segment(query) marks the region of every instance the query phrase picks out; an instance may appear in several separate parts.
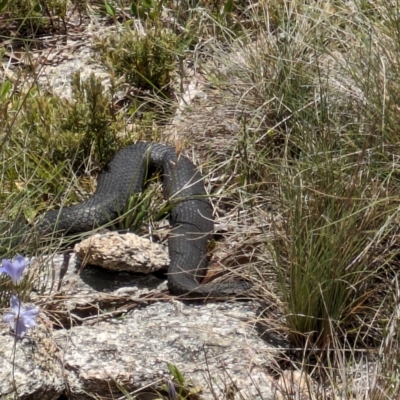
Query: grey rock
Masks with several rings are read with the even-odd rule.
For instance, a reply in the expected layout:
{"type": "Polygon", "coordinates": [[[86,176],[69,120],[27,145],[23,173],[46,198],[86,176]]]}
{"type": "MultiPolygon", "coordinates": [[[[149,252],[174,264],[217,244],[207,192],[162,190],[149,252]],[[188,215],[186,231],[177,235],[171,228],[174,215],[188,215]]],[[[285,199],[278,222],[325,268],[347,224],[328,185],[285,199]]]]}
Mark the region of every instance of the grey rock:
{"type": "Polygon", "coordinates": [[[167,268],[170,262],[167,249],[163,245],[150,241],[150,240],[131,233],[120,234],[116,232],[108,232],[103,234],[97,233],[77,244],[74,249],[79,258],[89,264],[97,265],[111,270],[128,271],[144,273],[150,273],[163,268],[167,268]]]}
{"type": "Polygon", "coordinates": [[[125,388],[134,395],[149,387],[158,390],[171,378],[168,368],[168,363],[175,365],[199,393],[201,399],[228,398],[227,392],[237,392],[232,399],[274,399],[272,378],[268,374],[267,369],[276,353],[276,349],[268,345],[259,338],[254,328],[256,304],[250,302],[186,303],[170,297],[159,288],[161,280],[157,279],[145,290],[139,277],[125,273],[105,271],[98,269],[80,271],[75,257],[71,257],[69,267],[61,282],[57,282],[63,260],[58,257],[32,262],[31,269],[40,268],[43,274],[49,275],[48,267],[54,269],[53,280],[38,281],[36,296],[32,294],[32,299],[41,309],[36,327],[21,341],[15,343],[7,325],[1,323],[0,360],[0,399],[14,398],[16,388],[20,399],[55,399],[64,392],[71,399],[84,399],[93,396],[122,396],[118,386],[125,388]],[[54,329],[53,324],[64,325],[63,329],[54,329]]]}

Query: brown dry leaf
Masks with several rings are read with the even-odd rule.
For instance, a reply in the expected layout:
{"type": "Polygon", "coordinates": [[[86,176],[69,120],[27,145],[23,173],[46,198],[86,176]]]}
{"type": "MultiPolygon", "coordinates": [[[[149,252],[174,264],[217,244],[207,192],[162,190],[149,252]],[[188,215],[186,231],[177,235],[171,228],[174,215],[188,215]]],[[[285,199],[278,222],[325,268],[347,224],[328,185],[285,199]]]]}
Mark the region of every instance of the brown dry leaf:
{"type": "Polygon", "coordinates": [[[17,189],[21,191],[25,189],[26,185],[27,184],[23,181],[16,181],[14,182],[16,187],[17,187],[17,189]]]}

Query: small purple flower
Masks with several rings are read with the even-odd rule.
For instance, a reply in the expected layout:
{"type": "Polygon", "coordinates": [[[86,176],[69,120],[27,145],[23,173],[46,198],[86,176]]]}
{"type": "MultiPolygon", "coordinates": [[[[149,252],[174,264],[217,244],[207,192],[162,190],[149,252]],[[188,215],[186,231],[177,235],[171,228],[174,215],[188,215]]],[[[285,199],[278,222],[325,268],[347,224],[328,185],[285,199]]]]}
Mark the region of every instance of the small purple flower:
{"type": "Polygon", "coordinates": [[[11,326],[16,334],[17,338],[21,339],[25,335],[28,328],[33,328],[36,324],[36,317],[39,311],[37,307],[31,306],[26,307],[22,305],[19,299],[16,295],[12,295],[10,300],[10,304],[12,311],[4,315],[3,320],[6,323],[10,323],[11,326]]]}
{"type": "Polygon", "coordinates": [[[172,400],[177,400],[177,395],[174,383],[170,380],[168,382],[168,391],[169,399],[172,400]]]}
{"type": "Polygon", "coordinates": [[[20,282],[22,274],[24,270],[28,263],[22,255],[17,255],[12,261],[8,259],[3,259],[2,262],[2,267],[0,267],[0,273],[5,273],[9,275],[14,285],[18,285],[20,282]]]}

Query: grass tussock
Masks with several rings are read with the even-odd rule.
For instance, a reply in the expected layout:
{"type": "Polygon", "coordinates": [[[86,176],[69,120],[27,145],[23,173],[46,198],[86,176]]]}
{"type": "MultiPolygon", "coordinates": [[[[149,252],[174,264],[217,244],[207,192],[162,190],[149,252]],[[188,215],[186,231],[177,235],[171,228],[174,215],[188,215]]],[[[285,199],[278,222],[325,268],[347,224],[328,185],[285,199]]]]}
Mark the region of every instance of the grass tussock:
{"type": "Polygon", "coordinates": [[[298,347],[302,347],[308,343],[324,349],[334,335],[340,335],[342,326],[350,323],[355,311],[361,316],[366,302],[373,292],[369,284],[373,281],[374,274],[380,267],[381,258],[376,259],[379,248],[392,232],[390,221],[398,213],[394,202],[381,196],[386,193],[384,188],[377,186],[374,173],[368,169],[360,173],[361,166],[367,164],[364,153],[332,159],[332,152],[325,152],[321,149],[321,153],[297,162],[295,166],[285,166],[286,174],[281,175],[280,199],[286,209],[275,218],[274,225],[276,236],[274,246],[276,263],[286,306],[290,341],[298,347]],[[336,326],[332,333],[332,325],[336,326]]]}

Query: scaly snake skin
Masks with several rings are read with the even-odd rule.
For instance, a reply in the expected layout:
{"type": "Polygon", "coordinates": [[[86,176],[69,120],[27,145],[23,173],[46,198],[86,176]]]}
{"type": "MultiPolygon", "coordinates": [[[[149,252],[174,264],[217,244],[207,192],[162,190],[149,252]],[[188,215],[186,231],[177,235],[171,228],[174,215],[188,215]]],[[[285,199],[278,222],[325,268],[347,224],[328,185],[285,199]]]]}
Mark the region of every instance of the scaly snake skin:
{"type": "Polygon", "coordinates": [[[39,226],[43,231],[49,228],[70,234],[88,231],[114,220],[124,211],[129,198],[132,194],[142,191],[147,175],[156,169],[161,169],[165,194],[172,206],[170,217],[171,230],[168,241],[170,260],[168,271],[168,288],[172,294],[195,298],[232,296],[249,288],[247,282],[199,285],[207,270],[207,246],[213,230],[213,222],[212,209],[205,190],[202,176],[190,160],[182,155],[178,155],[172,147],[160,144],[141,142],[121,149],[104,168],[98,177],[96,191],[90,198],[79,204],[45,213],[39,226]]]}

